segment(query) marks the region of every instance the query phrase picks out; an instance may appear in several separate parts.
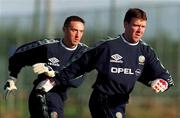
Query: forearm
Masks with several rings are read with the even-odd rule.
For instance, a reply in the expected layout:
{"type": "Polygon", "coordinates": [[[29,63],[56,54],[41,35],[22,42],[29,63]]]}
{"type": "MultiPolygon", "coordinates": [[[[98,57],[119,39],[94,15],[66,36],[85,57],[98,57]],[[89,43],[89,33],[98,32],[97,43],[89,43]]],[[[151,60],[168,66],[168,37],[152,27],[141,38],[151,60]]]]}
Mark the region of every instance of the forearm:
{"type": "Polygon", "coordinates": [[[77,64],[73,63],[72,64],[68,66],[60,71],[58,72],[60,73],[56,73],[56,75],[55,79],[59,82],[65,85],[69,86],[73,86],[74,83],[78,84],[75,82],[79,81],[80,83],[80,79],[81,79],[83,78],[78,78],[78,77],[83,75],[86,72],[85,69],[81,69],[77,64]]]}
{"type": "MultiPolygon", "coordinates": [[[[91,59],[95,57],[91,56],[88,56],[93,53],[90,52],[88,53],[87,53],[82,56],[81,57],[70,64],[68,65],[57,73],[56,76],[57,81],[58,81],[63,84],[65,85],[69,85],[68,86],[72,84],[72,83],[75,79],[76,78],[80,76],[85,74],[85,73],[90,71],[94,69],[95,69],[95,65],[96,61],[93,60],[95,59],[91,59]]],[[[78,79],[77,81],[79,81],[78,79]]]]}
{"type": "Polygon", "coordinates": [[[24,67],[22,63],[17,60],[13,59],[15,60],[11,60],[10,59],[8,68],[9,72],[9,76],[11,76],[17,78],[19,73],[23,67],[24,67]]]}
{"type": "Polygon", "coordinates": [[[85,78],[85,75],[82,75],[78,77],[71,80],[69,80],[69,87],[77,88],[78,87],[82,84],[85,78]]]}

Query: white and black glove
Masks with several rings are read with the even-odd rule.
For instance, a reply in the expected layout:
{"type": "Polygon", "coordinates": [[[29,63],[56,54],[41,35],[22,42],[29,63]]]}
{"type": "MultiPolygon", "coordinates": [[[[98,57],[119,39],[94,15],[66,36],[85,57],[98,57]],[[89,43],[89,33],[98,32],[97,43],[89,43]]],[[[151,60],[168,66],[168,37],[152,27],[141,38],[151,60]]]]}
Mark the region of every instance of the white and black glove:
{"type": "Polygon", "coordinates": [[[50,77],[54,77],[55,75],[55,71],[49,66],[45,63],[37,63],[32,66],[33,68],[34,73],[39,74],[45,73],[46,75],[50,77]]]}
{"type": "Polygon", "coordinates": [[[9,94],[15,91],[16,89],[17,91],[17,88],[15,84],[16,80],[16,78],[11,76],[9,76],[9,78],[6,82],[4,86],[4,94],[5,100],[9,95],[9,94]]]}
{"type": "Polygon", "coordinates": [[[41,93],[47,92],[51,90],[56,84],[54,80],[52,79],[54,78],[48,78],[42,81],[36,86],[36,90],[40,92],[41,93]]]}
{"type": "Polygon", "coordinates": [[[55,75],[55,71],[49,66],[45,63],[37,63],[32,66],[33,68],[34,73],[39,74],[43,74],[43,73],[47,75],[47,76],[51,78],[47,78],[39,83],[36,87],[36,91],[37,90],[40,92],[47,92],[52,89],[55,85],[55,82],[52,77],[56,76],[55,75]]]}
{"type": "Polygon", "coordinates": [[[152,80],[151,87],[156,93],[163,92],[168,89],[168,83],[164,80],[160,78],[157,79],[153,81],[152,80]]]}

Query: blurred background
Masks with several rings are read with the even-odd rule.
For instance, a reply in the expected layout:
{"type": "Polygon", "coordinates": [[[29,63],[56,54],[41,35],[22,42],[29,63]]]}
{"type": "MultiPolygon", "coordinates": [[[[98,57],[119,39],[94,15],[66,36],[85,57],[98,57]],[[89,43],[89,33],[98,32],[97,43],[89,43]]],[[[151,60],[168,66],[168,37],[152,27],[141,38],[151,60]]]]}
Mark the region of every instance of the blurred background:
{"type": "MultiPolygon", "coordinates": [[[[170,72],[175,82],[175,86],[164,93],[156,94],[149,88],[137,82],[134,90],[131,95],[129,103],[127,106],[127,118],[180,118],[180,43],[180,0],[0,0],[0,77],[1,75],[0,84],[0,118],[29,118],[28,105],[28,97],[33,85],[32,83],[36,76],[36,75],[32,73],[31,67],[24,67],[18,77],[17,85],[18,89],[15,95],[11,95],[6,101],[3,98],[3,86],[8,77],[8,59],[17,47],[27,42],[47,38],[63,37],[62,28],[65,18],[71,15],[77,15],[83,18],[86,22],[86,27],[84,36],[82,42],[90,46],[91,46],[96,42],[100,40],[119,35],[123,32],[123,20],[125,13],[129,8],[134,7],[142,8],[146,11],[148,18],[147,30],[143,39],[153,47],[164,65],[170,72]]],[[[78,89],[69,89],[69,98],[65,104],[65,118],[90,118],[90,115],[88,107],[88,102],[90,94],[92,90],[91,88],[96,76],[96,71],[88,73],[85,81],[78,89]]]]}

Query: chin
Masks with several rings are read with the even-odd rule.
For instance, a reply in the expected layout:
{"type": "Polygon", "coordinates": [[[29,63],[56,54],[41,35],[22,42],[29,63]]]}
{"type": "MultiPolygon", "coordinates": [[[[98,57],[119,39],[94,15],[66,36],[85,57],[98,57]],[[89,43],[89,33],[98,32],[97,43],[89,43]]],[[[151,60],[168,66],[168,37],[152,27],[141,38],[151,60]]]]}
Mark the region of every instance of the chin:
{"type": "Polygon", "coordinates": [[[135,39],[131,42],[134,43],[140,42],[139,41],[139,39],[135,39]]]}
{"type": "Polygon", "coordinates": [[[137,42],[141,39],[141,37],[138,37],[134,38],[134,41],[137,42]]]}
{"type": "Polygon", "coordinates": [[[78,41],[72,43],[75,45],[76,45],[80,42],[78,41]]]}
{"type": "Polygon", "coordinates": [[[79,44],[78,43],[74,43],[71,45],[75,46],[79,44]]]}

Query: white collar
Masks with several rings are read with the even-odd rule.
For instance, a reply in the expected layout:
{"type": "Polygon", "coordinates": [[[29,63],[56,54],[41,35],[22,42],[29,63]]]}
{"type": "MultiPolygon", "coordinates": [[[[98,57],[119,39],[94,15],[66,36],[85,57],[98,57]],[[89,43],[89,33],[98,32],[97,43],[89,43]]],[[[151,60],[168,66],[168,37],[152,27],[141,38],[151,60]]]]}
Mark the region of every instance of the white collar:
{"type": "MultiPolygon", "coordinates": [[[[134,46],[138,45],[139,41],[136,43],[131,43],[127,41],[123,35],[120,35],[123,40],[126,44],[134,46]]],[[[140,40],[141,40],[141,39],[140,38],[140,40]]]]}

